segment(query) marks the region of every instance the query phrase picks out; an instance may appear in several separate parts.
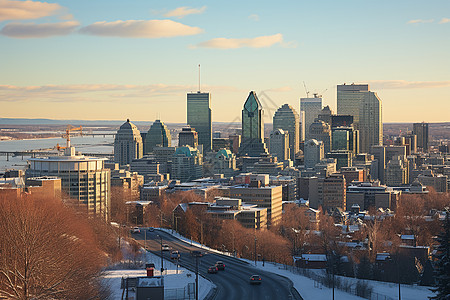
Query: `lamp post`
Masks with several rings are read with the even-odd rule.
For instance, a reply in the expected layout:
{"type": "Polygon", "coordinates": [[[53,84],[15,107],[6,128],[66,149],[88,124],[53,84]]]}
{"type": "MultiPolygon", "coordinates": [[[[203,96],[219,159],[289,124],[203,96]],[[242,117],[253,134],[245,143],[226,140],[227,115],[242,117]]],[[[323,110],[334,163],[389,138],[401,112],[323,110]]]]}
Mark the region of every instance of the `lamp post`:
{"type": "Polygon", "coordinates": [[[255,243],[254,246],[254,253],[255,267],[257,264],[257,253],[256,248],[257,250],[256,246],[257,248],[257,239],[255,234],[254,243],[255,243]]]}
{"type": "Polygon", "coordinates": [[[162,275],[164,270],[163,265],[163,257],[162,242],[162,237],[159,235],[156,236],[160,238],[160,247],[161,263],[161,277],[162,275]]]}
{"type": "Polygon", "coordinates": [[[199,282],[198,278],[199,268],[199,260],[198,262],[199,258],[197,254],[196,259],[196,294],[195,292],[196,296],[196,300],[200,299],[198,298],[199,282]]]}

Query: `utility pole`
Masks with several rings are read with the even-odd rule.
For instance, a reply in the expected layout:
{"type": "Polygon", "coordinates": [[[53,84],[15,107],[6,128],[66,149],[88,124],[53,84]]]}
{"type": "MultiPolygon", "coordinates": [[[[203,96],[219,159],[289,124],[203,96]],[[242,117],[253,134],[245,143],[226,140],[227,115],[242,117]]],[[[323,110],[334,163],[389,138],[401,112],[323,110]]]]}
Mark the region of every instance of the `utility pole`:
{"type": "Polygon", "coordinates": [[[144,244],[144,249],[147,250],[147,246],[146,245],[147,241],[146,234],[147,230],[145,228],[144,230],[144,239],[145,237],[144,244]]]}

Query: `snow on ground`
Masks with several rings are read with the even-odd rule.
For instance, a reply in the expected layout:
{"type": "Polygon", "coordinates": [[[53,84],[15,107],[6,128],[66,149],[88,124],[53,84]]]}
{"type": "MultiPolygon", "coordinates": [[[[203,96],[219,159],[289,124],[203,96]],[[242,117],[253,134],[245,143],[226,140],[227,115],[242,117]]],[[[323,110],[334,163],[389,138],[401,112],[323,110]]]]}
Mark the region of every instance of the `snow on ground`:
{"type": "MultiPolygon", "coordinates": [[[[258,262],[257,267],[267,271],[272,272],[287,277],[293,282],[294,286],[303,298],[305,300],[312,300],[331,299],[332,295],[332,289],[326,287],[309,278],[292,272],[286,269],[286,266],[280,264],[265,262],[265,267],[262,266],[262,262],[258,262]]],[[[427,299],[435,294],[430,291],[428,287],[401,284],[401,296],[402,300],[408,300],[427,299]]],[[[373,288],[373,292],[383,296],[390,297],[394,299],[398,299],[398,284],[394,283],[369,280],[365,280],[373,288]]],[[[226,253],[207,247],[173,232],[169,229],[158,229],[173,235],[175,237],[186,242],[209,251],[217,253],[231,256],[231,253],[226,253]]],[[[335,299],[347,299],[352,300],[363,299],[363,298],[335,289],[335,299]]],[[[339,276],[342,279],[356,284],[359,279],[339,276]]],[[[241,259],[253,264],[255,262],[246,259],[241,259]]],[[[316,270],[318,272],[325,272],[322,270],[316,270]]]]}
{"type": "MultiPolygon", "coordinates": [[[[275,273],[287,277],[293,282],[294,286],[303,298],[305,300],[312,300],[331,299],[332,293],[332,289],[331,289],[319,284],[312,279],[292,272],[286,269],[284,265],[265,262],[265,266],[262,266],[262,262],[257,262],[257,267],[263,270],[275,273]]],[[[401,287],[401,300],[409,300],[426,299],[433,294],[428,287],[408,285],[403,284],[401,287]]],[[[398,284],[392,283],[369,280],[364,280],[373,288],[373,292],[377,293],[382,297],[386,296],[394,299],[398,299],[398,284]]],[[[335,289],[335,299],[364,299],[357,296],[335,289]]],[[[358,279],[346,277],[338,276],[342,279],[356,284],[358,279]]],[[[313,270],[317,273],[325,274],[325,270],[313,270]]],[[[245,260],[251,263],[255,263],[249,260],[245,260]]]]}
{"type": "MultiPolygon", "coordinates": [[[[105,271],[103,283],[111,292],[111,300],[118,300],[122,299],[121,279],[128,277],[137,277],[146,276],[146,271],[144,267],[137,269],[131,269],[124,264],[116,267],[121,269],[109,270],[105,271]]],[[[195,273],[181,267],[178,267],[178,274],[176,264],[164,259],[163,265],[165,270],[162,275],[164,276],[164,288],[167,294],[168,290],[174,289],[187,288],[188,283],[195,283],[195,273]]],[[[161,276],[161,258],[147,251],[142,258],[143,263],[152,263],[155,265],[154,276],[161,276]]],[[[213,283],[199,275],[199,299],[205,299],[209,292],[214,287],[213,283]]],[[[125,254],[123,258],[127,259],[131,258],[125,254]]],[[[124,250],[126,254],[127,250],[124,250]]]]}

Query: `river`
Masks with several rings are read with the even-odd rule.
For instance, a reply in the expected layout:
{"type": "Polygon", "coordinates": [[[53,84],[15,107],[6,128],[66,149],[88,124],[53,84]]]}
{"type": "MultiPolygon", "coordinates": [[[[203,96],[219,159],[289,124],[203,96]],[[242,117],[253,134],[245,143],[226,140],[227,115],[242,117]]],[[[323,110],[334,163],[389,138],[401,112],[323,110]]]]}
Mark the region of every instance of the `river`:
{"type": "MultiPolygon", "coordinates": [[[[85,136],[79,136],[71,137],[71,143],[76,149],[82,153],[88,153],[111,154],[113,153],[114,136],[85,136]]],[[[62,138],[46,138],[42,139],[12,140],[0,141],[0,151],[19,151],[44,149],[55,148],[57,144],[64,147],[66,144],[66,139],[62,138]]],[[[0,173],[8,169],[25,169],[28,160],[31,156],[10,156],[8,161],[6,155],[0,155],[0,173]]],[[[114,132],[104,132],[107,133],[116,133],[114,132]]]]}

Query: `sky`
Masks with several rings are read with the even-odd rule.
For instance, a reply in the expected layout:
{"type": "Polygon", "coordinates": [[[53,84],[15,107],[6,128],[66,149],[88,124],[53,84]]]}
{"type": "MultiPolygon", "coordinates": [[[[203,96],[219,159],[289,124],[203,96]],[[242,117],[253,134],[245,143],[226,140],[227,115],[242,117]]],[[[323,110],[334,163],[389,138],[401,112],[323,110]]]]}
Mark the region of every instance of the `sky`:
{"type": "Polygon", "coordinates": [[[383,122],[450,122],[450,0],[389,0],[367,1],[363,0],[279,1],[252,1],[98,0],[22,1],[0,0],[0,118],[32,118],[152,121],[158,118],[167,123],[186,123],[186,93],[199,90],[199,63],[200,67],[200,91],[210,92],[214,122],[239,122],[242,107],[250,91],[256,91],[264,107],[266,120],[270,122],[277,108],[287,102],[299,111],[299,98],[316,93],[323,95],[323,103],[336,112],[336,85],[346,83],[368,83],[382,100],[383,122]]]}

